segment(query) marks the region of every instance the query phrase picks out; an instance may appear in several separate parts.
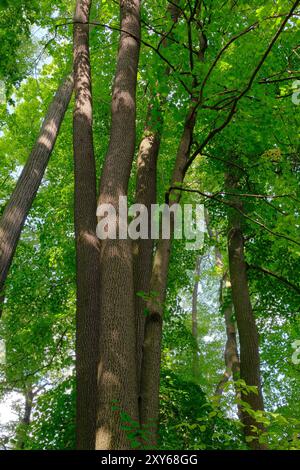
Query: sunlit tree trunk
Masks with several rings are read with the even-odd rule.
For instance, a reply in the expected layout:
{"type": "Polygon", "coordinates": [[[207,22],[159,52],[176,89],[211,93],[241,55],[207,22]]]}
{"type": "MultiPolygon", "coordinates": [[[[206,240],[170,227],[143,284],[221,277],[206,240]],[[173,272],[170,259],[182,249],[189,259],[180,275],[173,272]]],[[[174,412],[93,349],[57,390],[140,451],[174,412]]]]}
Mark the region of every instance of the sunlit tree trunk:
{"type": "Polygon", "coordinates": [[[63,82],[59,88],[49,108],[41,129],[36,143],[25,165],[14,190],[5,208],[2,216],[0,220],[0,296],[3,295],[3,289],[14,254],[25,222],[37,192],[41,184],[47,165],[55,144],[59,131],[63,119],[73,92],[73,76],[68,76],[63,82]]]}
{"type": "Polygon", "coordinates": [[[95,449],[97,387],[97,363],[99,336],[99,316],[100,312],[99,299],[99,242],[96,236],[96,210],[97,200],[95,160],[93,146],[91,74],[89,52],[89,27],[88,23],[91,5],[91,0],[77,0],[74,18],[74,70],[75,104],[73,123],[74,169],[75,183],[75,221],[77,296],[76,335],[77,413],[76,421],[77,443],[77,449],[95,449]]]}
{"type": "MultiPolygon", "coordinates": [[[[132,244],[129,239],[105,239],[101,244],[101,321],[100,356],[98,368],[98,387],[99,393],[97,421],[96,449],[126,449],[130,447],[130,442],[124,430],[124,424],[128,424],[125,414],[138,425],[138,399],[135,314],[134,305],[133,270],[132,244]]],[[[129,179],[135,150],[136,128],[136,90],[140,43],[140,0],[120,0],[121,32],[112,100],[112,119],[109,148],[105,160],[101,176],[99,204],[111,204],[116,210],[118,222],[118,230],[123,221],[119,220],[119,197],[127,195],[129,179]]]]}

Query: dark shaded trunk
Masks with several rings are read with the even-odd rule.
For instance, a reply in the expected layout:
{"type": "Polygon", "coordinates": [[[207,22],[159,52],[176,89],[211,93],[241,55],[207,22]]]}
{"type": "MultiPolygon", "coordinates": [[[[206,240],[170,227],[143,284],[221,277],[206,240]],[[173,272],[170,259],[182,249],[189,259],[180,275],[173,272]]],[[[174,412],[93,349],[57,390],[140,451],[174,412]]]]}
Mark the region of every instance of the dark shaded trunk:
{"type": "Polygon", "coordinates": [[[195,274],[195,279],[192,298],[192,334],[195,341],[195,349],[193,353],[193,359],[192,370],[194,379],[197,381],[199,380],[200,368],[199,358],[198,333],[198,294],[200,281],[201,263],[203,257],[199,256],[196,261],[195,274]]]}
{"type": "MultiPolygon", "coordinates": [[[[171,245],[171,239],[159,239],[154,259],[150,285],[150,292],[158,293],[156,297],[148,301],[147,306],[147,313],[145,325],[145,333],[143,351],[141,382],[141,412],[140,419],[143,429],[147,429],[149,434],[146,444],[152,447],[156,446],[157,442],[157,432],[159,409],[159,394],[162,332],[163,312],[166,294],[167,282],[171,245]]],[[[184,128],[177,154],[170,186],[183,182],[184,176],[184,168],[190,153],[196,116],[193,105],[192,105],[185,122],[184,128]]],[[[180,193],[177,198],[170,203],[170,206],[179,201],[180,193]]]]}
{"type": "MultiPolygon", "coordinates": [[[[260,368],[259,345],[259,338],[250,298],[247,274],[247,266],[245,262],[243,228],[243,218],[239,211],[234,209],[234,207],[242,211],[242,204],[237,195],[232,198],[231,203],[233,207],[229,212],[228,217],[228,249],[230,276],[232,292],[232,297],[237,324],[239,334],[240,346],[240,377],[249,386],[253,386],[257,387],[257,394],[251,392],[247,394],[243,393],[241,398],[255,411],[260,410],[264,410],[263,398],[262,394],[260,368]]],[[[264,428],[244,410],[241,416],[246,436],[253,436],[253,432],[250,426],[256,426],[260,429],[264,428]]],[[[230,192],[236,191],[238,187],[238,177],[229,173],[226,177],[226,189],[230,192]]],[[[265,449],[264,445],[259,444],[258,440],[256,438],[248,444],[254,449],[265,449]]]]}
{"type": "MultiPolygon", "coordinates": [[[[145,205],[148,210],[148,219],[149,235],[151,232],[151,204],[156,203],[157,163],[161,140],[161,134],[163,126],[163,106],[165,99],[154,92],[148,108],[147,118],[143,137],[140,143],[137,164],[136,203],[145,205]]],[[[139,293],[149,294],[152,269],[154,243],[150,236],[148,240],[139,239],[133,244],[134,264],[134,275],[135,305],[137,332],[137,377],[139,389],[139,405],[141,405],[140,395],[141,377],[141,372],[143,348],[146,314],[146,299],[145,295],[136,295],[139,293]]],[[[177,22],[181,12],[174,4],[168,4],[168,13],[171,17],[174,24],[177,22]]],[[[169,66],[165,71],[166,78],[171,72],[169,66]]],[[[167,38],[163,42],[162,47],[167,47],[168,43],[167,38]]]]}
{"type": "MultiPolygon", "coordinates": [[[[136,344],[137,350],[136,354],[137,362],[137,380],[140,385],[142,357],[142,351],[144,336],[146,302],[145,297],[149,292],[152,268],[153,254],[153,250],[154,244],[151,238],[151,205],[156,203],[156,188],[157,166],[157,160],[159,152],[161,138],[160,129],[157,129],[157,121],[153,122],[156,115],[151,104],[148,110],[147,123],[139,149],[137,164],[136,199],[136,204],[142,204],[148,209],[148,239],[138,239],[133,244],[134,280],[136,329],[137,337],[136,344]]],[[[155,111],[160,111],[155,105],[155,111]]]]}
{"type": "MultiPolygon", "coordinates": [[[[138,410],[137,363],[136,352],[136,332],[134,299],[132,245],[129,239],[106,239],[101,242],[101,323],[100,356],[98,368],[98,386],[99,392],[97,424],[96,449],[130,449],[130,440],[124,428],[125,423],[135,428],[139,423],[138,410]]],[[[140,0],[120,0],[121,18],[121,31],[116,72],[113,90],[112,105],[112,119],[109,148],[105,160],[101,176],[99,205],[109,203],[115,208],[117,215],[117,229],[125,221],[120,219],[119,208],[119,197],[127,196],[129,179],[135,150],[136,128],[136,89],[140,42],[140,0]]]]}
{"type": "Polygon", "coordinates": [[[95,162],[93,146],[91,76],[89,53],[89,24],[82,24],[89,21],[91,1],[87,0],[77,0],[74,20],[74,67],[75,105],[73,121],[73,135],[75,178],[75,222],[76,256],[77,298],[76,329],[76,363],[77,385],[77,415],[76,419],[77,449],[82,450],[95,449],[97,386],[97,365],[99,334],[99,318],[100,314],[99,297],[100,270],[99,265],[99,241],[96,236],[96,227],[97,223],[96,214],[97,199],[95,162]]]}
{"type": "Polygon", "coordinates": [[[71,98],[73,89],[73,80],[72,76],[68,76],[59,88],[49,108],[45,119],[43,123],[36,143],[25,165],[14,190],[6,206],[0,221],[0,295],[4,295],[2,293],[7,276],[21,233],[23,227],[37,192],[39,188],[58,135],[60,127],[71,98]]]}

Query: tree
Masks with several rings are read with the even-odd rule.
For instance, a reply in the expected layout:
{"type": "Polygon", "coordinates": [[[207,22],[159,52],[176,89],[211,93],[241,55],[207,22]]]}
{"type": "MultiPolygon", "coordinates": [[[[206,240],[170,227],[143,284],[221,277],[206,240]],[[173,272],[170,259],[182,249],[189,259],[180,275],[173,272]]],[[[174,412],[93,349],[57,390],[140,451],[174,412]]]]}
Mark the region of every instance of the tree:
{"type": "Polygon", "coordinates": [[[62,84],[57,92],[44,121],[38,138],[34,148],[31,153],[14,190],[6,206],[0,221],[0,290],[2,297],[5,282],[23,226],[41,182],[58,135],[61,124],[73,92],[73,80],[72,76],[68,76],[62,84]]]}
{"type": "MultiPolygon", "coordinates": [[[[122,428],[122,416],[126,423],[129,418],[137,423],[138,415],[136,352],[132,248],[129,240],[107,238],[101,241],[100,254],[100,306],[101,310],[100,325],[100,355],[98,365],[98,386],[99,394],[97,418],[96,449],[123,449],[129,447],[126,434],[122,428]]],[[[136,133],[136,90],[140,43],[140,0],[127,1],[120,0],[120,27],[121,31],[112,99],[112,117],[109,146],[101,173],[99,205],[111,204],[117,215],[117,231],[124,223],[119,212],[119,198],[127,196],[129,179],[134,156],[136,133]]]]}
{"type": "Polygon", "coordinates": [[[96,178],[96,167],[93,144],[91,73],[89,53],[89,18],[91,6],[91,1],[77,0],[74,18],[74,74],[75,104],[73,124],[73,138],[75,185],[75,227],[76,249],[77,293],[76,333],[77,413],[77,449],[95,449],[95,443],[97,400],[97,367],[100,311],[99,298],[99,242],[96,236],[96,203],[97,199],[96,178]]]}
{"type": "MultiPolygon", "coordinates": [[[[0,333],[1,356],[6,362],[0,365],[0,400],[18,396],[18,420],[0,428],[0,440],[2,448],[47,449],[70,449],[76,447],[83,449],[263,449],[299,449],[298,365],[294,363],[299,335],[299,173],[298,118],[293,96],[299,73],[296,36],[299,25],[299,2],[254,0],[250,2],[150,1],[91,2],[87,0],[34,3],[7,0],[2,2],[0,80],[0,213],[4,215],[25,160],[33,147],[45,112],[63,71],[71,68],[73,46],[75,99],[73,118],[67,109],[50,159],[33,195],[32,173],[28,178],[30,193],[21,179],[20,198],[28,202],[18,232],[15,254],[2,291],[0,333]],[[105,211],[116,208],[119,227],[131,220],[131,213],[119,221],[119,196],[127,198],[124,209],[134,203],[175,205],[204,204],[209,213],[208,236],[203,233],[203,246],[195,251],[172,235],[167,240],[107,238],[108,222],[113,221],[105,211]],[[35,394],[30,406],[25,407],[27,391],[35,394]]],[[[14,240],[14,231],[7,227],[7,240],[14,240]]]]}

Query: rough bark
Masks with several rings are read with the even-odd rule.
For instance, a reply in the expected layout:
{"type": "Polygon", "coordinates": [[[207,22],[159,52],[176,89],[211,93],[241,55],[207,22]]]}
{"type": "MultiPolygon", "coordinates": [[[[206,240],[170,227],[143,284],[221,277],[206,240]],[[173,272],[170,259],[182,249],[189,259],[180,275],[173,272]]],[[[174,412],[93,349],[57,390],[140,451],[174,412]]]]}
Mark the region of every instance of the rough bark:
{"type": "MultiPolygon", "coordinates": [[[[158,295],[147,302],[147,315],[145,325],[145,332],[143,348],[143,353],[141,377],[141,409],[140,419],[142,427],[148,431],[149,437],[147,441],[147,445],[156,446],[157,440],[157,432],[159,408],[159,395],[160,373],[163,308],[166,296],[167,280],[171,246],[171,239],[159,239],[154,258],[149,292],[154,292],[158,295]]],[[[184,176],[184,168],[190,153],[196,117],[194,110],[194,105],[192,105],[187,116],[177,154],[170,186],[183,182],[184,176]]],[[[180,193],[177,198],[170,202],[170,206],[179,201],[180,193]]]]}
{"type": "Polygon", "coordinates": [[[154,128],[153,117],[154,113],[151,104],[148,110],[147,124],[139,148],[137,163],[136,198],[136,203],[144,205],[148,211],[148,239],[138,239],[133,243],[134,279],[135,305],[136,325],[137,341],[136,339],[137,377],[139,387],[140,381],[142,358],[142,351],[144,336],[146,302],[145,297],[141,293],[148,294],[151,278],[154,243],[150,236],[151,230],[151,205],[156,203],[156,192],[157,160],[160,146],[161,138],[160,130],[154,128]]]}
{"type": "Polygon", "coordinates": [[[93,146],[91,74],[89,54],[89,28],[88,23],[91,5],[91,0],[78,0],[76,5],[73,38],[75,104],[73,119],[73,135],[75,188],[74,215],[76,246],[77,309],[76,314],[76,347],[77,403],[76,429],[77,435],[77,449],[82,450],[95,449],[97,386],[97,363],[99,336],[99,316],[100,312],[99,299],[99,241],[96,236],[96,227],[97,223],[96,214],[97,199],[96,180],[96,170],[93,146]]]}
{"type": "Polygon", "coordinates": [[[25,165],[14,190],[6,206],[0,221],[0,295],[3,290],[8,273],[23,227],[37,192],[39,188],[58,135],[60,127],[72,95],[73,87],[73,80],[72,76],[68,76],[63,82],[59,88],[49,108],[45,119],[43,123],[36,143],[25,165]]]}
{"type": "MultiPolygon", "coordinates": [[[[243,220],[240,212],[233,208],[229,211],[228,220],[228,249],[230,276],[232,291],[232,297],[239,335],[240,345],[240,377],[249,386],[256,386],[258,393],[242,394],[242,400],[249,404],[254,411],[260,410],[264,410],[261,382],[258,332],[251,304],[247,274],[247,266],[245,260],[245,252],[243,232],[243,220]]],[[[244,425],[245,436],[253,436],[251,425],[261,427],[247,412],[242,411],[241,419],[244,425]]],[[[236,191],[238,186],[238,177],[228,173],[226,177],[226,189],[230,192],[236,191]]],[[[242,204],[237,195],[232,198],[231,204],[242,211],[242,204]]],[[[263,449],[266,447],[260,444],[256,438],[250,443],[250,447],[254,449],[263,449]]]]}
{"type": "Polygon", "coordinates": [[[198,295],[200,279],[199,278],[201,270],[201,263],[203,257],[199,256],[196,261],[195,275],[195,279],[192,297],[192,334],[194,338],[195,342],[195,349],[193,355],[193,361],[192,366],[193,376],[196,381],[199,380],[200,368],[199,358],[198,335],[198,295]]]}
{"type": "MultiPolygon", "coordinates": [[[[100,262],[101,274],[101,322],[100,357],[98,367],[98,385],[99,393],[97,421],[96,449],[129,449],[130,442],[121,426],[131,420],[138,424],[138,396],[136,358],[136,331],[134,305],[132,246],[129,240],[115,239],[107,239],[101,242],[100,262]],[[124,412],[130,417],[127,421],[124,412]]],[[[110,203],[116,210],[119,220],[119,197],[127,195],[129,179],[134,155],[136,134],[136,88],[140,43],[140,0],[120,0],[121,18],[121,31],[112,101],[112,119],[109,148],[105,160],[101,176],[99,204],[110,203]]]]}
{"type": "MultiPolygon", "coordinates": [[[[151,221],[151,204],[156,203],[157,163],[161,140],[161,134],[163,126],[163,111],[162,106],[165,99],[157,94],[153,94],[150,105],[149,103],[144,133],[139,148],[137,163],[136,198],[136,203],[145,205],[148,210],[148,225],[150,233],[151,221]]],[[[137,377],[140,396],[140,388],[142,359],[143,343],[144,339],[146,302],[145,297],[136,294],[142,292],[149,293],[152,268],[154,243],[150,236],[148,240],[139,239],[133,245],[135,303],[137,338],[137,351],[136,355],[137,359],[137,377]]],[[[168,13],[171,17],[174,24],[178,21],[181,11],[175,4],[168,4],[168,13]]],[[[166,78],[170,74],[171,70],[168,66],[165,71],[166,78]]],[[[161,45],[165,48],[169,44],[166,38],[161,45]]]]}

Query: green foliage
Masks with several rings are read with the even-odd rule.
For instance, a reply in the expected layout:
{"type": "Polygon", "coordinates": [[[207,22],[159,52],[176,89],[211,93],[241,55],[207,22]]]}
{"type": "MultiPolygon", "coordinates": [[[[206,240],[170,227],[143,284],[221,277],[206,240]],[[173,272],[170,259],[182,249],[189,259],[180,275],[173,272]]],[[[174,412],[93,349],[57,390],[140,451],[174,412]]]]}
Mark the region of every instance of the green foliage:
{"type": "Polygon", "coordinates": [[[67,450],[71,450],[75,448],[75,403],[74,382],[74,378],[69,378],[48,391],[46,391],[38,398],[30,427],[25,444],[25,449],[59,450],[63,449],[67,450]]]}
{"type": "MultiPolygon", "coordinates": [[[[300,339],[299,308],[299,240],[299,108],[291,100],[293,76],[299,74],[299,16],[295,16],[289,23],[262,67],[251,88],[239,103],[230,124],[212,139],[187,173],[184,185],[209,196],[189,193],[182,194],[181,203],[205,203],[218,239],[216,243],[206,236],[204,246],[199,252],[186,250],[185,241],[175,240],[172,249],[165,312],[162,357],[160,434],[159,448],[165,449],[246,449],[237,417],[233,383],[229,381],[221,401],[213,399],[215,388],[224,370],[223,352],[226,339],[223,312],[230,301],[230,289],[226,293],[221,308],[219,300],[220,277],[228,270],[227,249],[227,216],[229,211],[224,179],[233,158],[240,177],[236,193],[242,195],[244,216],[243,227],[250,292],[260,335],[261,364],[266,412],[254,414],[255,418],[266,426],[266,434],[260,436],[273,449],[299,449],[299,367],[292,362],[293,342],[300,339]],[[198,339],[191,334],[191,293],[196,279],[200,284],[198,302],[198,339]],[[195,260],[200,255],[207,257],[198,280],[194,275],[195,260]],[[214,244],[221,252],[225,263],[222,269],[217,269],[214,257],[214,244]],[[200,377],[193,376],[192,363],[196,352],[199,358],[200,377]],[[278,275],[273,277],[254,267],[262,268],[278,275]]],[[[24,394],[28,386],[38,390],[34,402],[31,428],[19,427],[17,431],[26,437],[26,449],[74,449],[74,416],[75,398],[72,379],[67,378],[74,368],[75,314],[75,258],[73,215],[72,110],[70,106],[44,179],[25,226],[7,282],[0,335],[6,346],[6,362],[0,365],[0,397],[12,391],[24,394]]],[[[144,0],[142,9],[143,31],[137,93],[137,144],[143,134],[148,105],[155,105],[152,118],[155,127],[158,101],[163,110],[164,122],[156,123],[162,132],[157,183],[158,203],[164,202],[190,101],[189,90],[198,98],[202,81],[213,67],[203,90],[203,100],[199,108],[191,152],[195,151],[211,131],[222,125],[228,116],[230,100],[244,89],[290,5],[289,1],[206,1],[191,25],[194,61],[192,74],[186,19],[190,14],[189,2],[181,2],[182,13],[176,26],[167,13],[168,0],[144,0]],[[204,62],[198,60],[200,26],[209,40],[204,62]],[[212,68],[218,54],[230,40],[256,22],[260,25],[235,39],[212,68]],[[169,37],[162,42],[162,35],[171,30],[169,37]]],[[[3,87],[7,100],[0,99],[0,215],[11,194],[17,178],[33,146],[48,105],[63,75],[72,67],[72,18],[74,2],[66,1],[0,0],[0,94],[3,87]]],[[[90,33],[90,46],[93,75],[94,139],[98,178],[108,145],[110,126],[111,85],[114,76],[118,39],[119,12],[117,2],[93,1],[91,19],[108,27],[92,25],[90,33]]],[[[147,437],[127,415],[122,416],[134,449],[147,437]]],[[[134,201],[136,162],[135,158],[129,190],[130,202],[134,201]]],[[[139,297],[155,302],[156,293],[140,293],[139,297]]]]}
{"type": "Polygon", "coordinates": [[[161,401],[160,424],[160,448],[164,449],[185,450],[193,450],[240,449],[245,447],[238,422],[227,418],[223,410],[213,400],[209,401],[199,386],[193,382],[184,380],[169,370],[163,370],[161,378],[161,401]]]}

